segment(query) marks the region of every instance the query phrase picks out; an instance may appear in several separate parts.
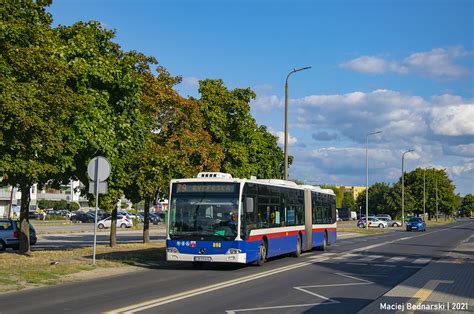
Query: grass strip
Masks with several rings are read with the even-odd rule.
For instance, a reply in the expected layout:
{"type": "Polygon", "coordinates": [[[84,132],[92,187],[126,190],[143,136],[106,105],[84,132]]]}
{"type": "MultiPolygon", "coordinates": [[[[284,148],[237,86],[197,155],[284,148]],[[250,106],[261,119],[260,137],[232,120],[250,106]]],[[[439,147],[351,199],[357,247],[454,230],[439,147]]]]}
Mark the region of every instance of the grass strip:
{"type": "Polygon", "coordinates": [[[0,258],[0,292],[12,291],[32,287],[57,284],[68,280],[67,275],[75,274],[84,271],[117,267],[153,264],[159,261],[163,261],[165,257],[164,241],[145,244],[120,244],[113,248],[106,246],[97,246],[96,257],[96,266],[92,266],[92,248],[82,248],[62,250],[50,250],[32,251],[30,255],[24,255],[9,251],[1,253],[0,258]]]}

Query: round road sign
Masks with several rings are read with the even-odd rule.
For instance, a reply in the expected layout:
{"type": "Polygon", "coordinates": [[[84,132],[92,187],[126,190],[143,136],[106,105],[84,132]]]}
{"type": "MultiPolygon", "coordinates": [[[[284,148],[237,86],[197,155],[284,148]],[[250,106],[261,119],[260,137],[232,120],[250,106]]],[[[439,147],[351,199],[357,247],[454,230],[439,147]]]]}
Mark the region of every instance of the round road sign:
{"type": "Polygon", "coordinates": [[[109,177],[111,168],[109,161],[105,158],[101,156],[95,156],[89,163],[87,169],[88,174],[90,179],[96,182],[104,181],[109,177]]]}

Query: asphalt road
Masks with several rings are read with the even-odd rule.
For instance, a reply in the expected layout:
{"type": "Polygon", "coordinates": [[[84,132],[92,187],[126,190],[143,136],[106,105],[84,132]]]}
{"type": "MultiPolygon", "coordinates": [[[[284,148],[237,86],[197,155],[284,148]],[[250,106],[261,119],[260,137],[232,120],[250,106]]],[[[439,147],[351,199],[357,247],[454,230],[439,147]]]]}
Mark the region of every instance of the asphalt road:
{"type": "Polygon", "coordinates": [[[411,233],[399,231],[390,233],[363,237],[341,239],[326,252],[310,251],[298,258],[282,257],[270,260],[262,267],[209,264],[202,269],[195,269],[188,264],[160,262],[144,266],[142,271],[100,279],[44,288],[34,289],[0,295],[0,313],[94,313],[107,312],[150,313],[233,313],[247,312],[256,313],[354,313],[360,310],[401,282],[413,275],[432,261],[441,260],[460,243],[474,234],[474,223],[467,221],[430,229],[424,233],[411,233]]]}

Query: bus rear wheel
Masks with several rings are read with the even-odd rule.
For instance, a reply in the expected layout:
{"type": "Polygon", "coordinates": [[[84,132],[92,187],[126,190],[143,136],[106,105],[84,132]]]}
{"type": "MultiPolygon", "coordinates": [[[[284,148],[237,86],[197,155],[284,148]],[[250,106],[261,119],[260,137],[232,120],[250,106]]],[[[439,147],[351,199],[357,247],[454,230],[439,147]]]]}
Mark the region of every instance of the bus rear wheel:
{"type": "Polygon", "coordinates": [[[301,256],[302,252],[301,238],[298,234],[296,246],[296,249],[293,255],[294,257],[298,257],[301,256]]]}
{"type": "Polygon", "coordinates": [[[317,248],[319,249],[318,250],[322,251],[326,251],[327,249],[327,247],[328,243],[327,245],[328,240],[327,239],[327,235],[325,231],[324,236],[323,244],[317,248]]]}
{"type": "Polygon", "coordinates": [[[267,250],[265,242],[262,242],[259,247],[259,257],[256,263],[258,266],[262,266],[265,262],[266,260],[267,250]]]}

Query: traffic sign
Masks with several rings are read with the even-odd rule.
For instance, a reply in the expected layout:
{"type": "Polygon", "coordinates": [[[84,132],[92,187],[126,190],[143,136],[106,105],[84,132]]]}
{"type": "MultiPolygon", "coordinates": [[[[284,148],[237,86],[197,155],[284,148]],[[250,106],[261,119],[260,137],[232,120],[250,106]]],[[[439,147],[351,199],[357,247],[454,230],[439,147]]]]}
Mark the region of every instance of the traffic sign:
{"type": "Polygon", "coordinates": [[[111,168],[109,161],[105,158],[101,156],[95,156],[89,163],[87,169],[88,174],[90,179],[95,182],[104,181],[109,177],[111,168]]]}

